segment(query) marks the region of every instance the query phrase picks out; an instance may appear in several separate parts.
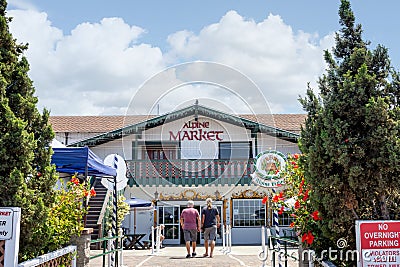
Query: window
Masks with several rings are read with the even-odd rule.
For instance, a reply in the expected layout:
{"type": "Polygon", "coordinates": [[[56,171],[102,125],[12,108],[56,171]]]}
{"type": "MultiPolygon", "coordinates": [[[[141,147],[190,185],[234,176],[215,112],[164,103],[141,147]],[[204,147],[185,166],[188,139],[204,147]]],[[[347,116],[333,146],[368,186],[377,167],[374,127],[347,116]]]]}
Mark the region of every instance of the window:
{"type": "Polygon", "coordinates": [[[252,158],[251,142],[220,142],[219,145],[219,158],[222,159],[247,159],[252,158]]]}
{"type": "Polygon", "coordinates": [[[259,226],[266,225],[265,210],[266,205],[262,204],[261,199],[233,199],[233,227],[246,227],[259,226]]]}
{"type": "Polygon", "coordinates": [[[288,226],[293,222],[293,218],[291,217],[289,212],[283,212],[282,214],[278,215],[278,221],[280,226],[288,226]]]}

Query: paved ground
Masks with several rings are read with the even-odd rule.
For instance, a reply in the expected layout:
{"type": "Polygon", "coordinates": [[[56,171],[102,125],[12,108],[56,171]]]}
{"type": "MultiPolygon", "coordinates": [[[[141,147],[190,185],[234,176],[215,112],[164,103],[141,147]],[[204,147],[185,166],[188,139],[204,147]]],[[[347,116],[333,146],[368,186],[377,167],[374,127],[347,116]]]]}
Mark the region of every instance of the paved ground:
{"type": "MultiPolygon", "coordinates": [[[[213,258],[204,258],[200,256],[204,253],[204,247],[200,246],[197,250],[198,257],[186,259],[186,250],[184,246],[169,246],[162,249],[157,253],[152,254],[150,250],[123,250],[123,265],[129,267],[138,266],[149,267],[169,267],[173,266],[178,267],[184,267],[188,266],[193,267],[206,267],[210,266],[225,267],[252,267],[263,266],[263,261],[258,257],[261,250],[261,246],[233,246],[230,253],[225,253],[220,246],[215,248],[215,249],[213,258]]],[[[90,267],[102,267],[102,258],[100,257],[90,261],[90,267]]],[[[289,258],[287,266],[290,267],[298,267],[298,262],[289,258]]],[[[264,266],[272,266],[271,261],[271,252],[264,266]]],[[[297,257],[297,250],[289,250],[288,253],[297,257]]],[[[91,255],[96,255],[102,252],[99,251],[91,251],[91,255]]],[[[284,261],[281,266],[285,267],[284,261]]]]}

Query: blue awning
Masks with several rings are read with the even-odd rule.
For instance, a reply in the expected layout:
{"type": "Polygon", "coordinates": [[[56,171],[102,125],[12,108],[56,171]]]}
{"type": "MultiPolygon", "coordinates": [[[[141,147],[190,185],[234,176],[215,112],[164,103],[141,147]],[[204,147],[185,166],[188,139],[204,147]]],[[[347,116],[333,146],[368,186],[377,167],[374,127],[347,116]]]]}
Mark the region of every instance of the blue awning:
{"type": "Polygon", "coordinates": [[[144,207],[150,207],[152,206],[152,202],[151,201],[135,198],[133,196],[133,198],[125,200],[125,201],[131,208],[144,207]]]}
{"type": "Polygon", "coordinates": [[[52,156],[51,164],[56,164],[56,170],[61,173],[68,173],[72,174],[77,173],[85,175],[86,174],[90,176],[116,176],[116,169],[112,167],[105,165],[101,159],[96,155],[87,147],[81,147],[77,148],[71,147],[64,148],[53,148],[54,153],[52,156]]]}

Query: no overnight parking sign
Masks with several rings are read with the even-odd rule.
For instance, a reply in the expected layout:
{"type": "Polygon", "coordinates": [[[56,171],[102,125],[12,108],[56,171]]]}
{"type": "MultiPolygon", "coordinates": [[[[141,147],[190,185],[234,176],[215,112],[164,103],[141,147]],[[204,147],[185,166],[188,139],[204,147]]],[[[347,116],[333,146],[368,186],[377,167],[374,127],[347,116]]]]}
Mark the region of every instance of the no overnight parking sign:
{"type": "Polygon", "coordinates": [[[359,259],[358,266],[367,267],[400,267],[400,221],[392,221],[386,220],[384,221],[356,221],[356,230],[357,248],[359,255],[359,259]]]}

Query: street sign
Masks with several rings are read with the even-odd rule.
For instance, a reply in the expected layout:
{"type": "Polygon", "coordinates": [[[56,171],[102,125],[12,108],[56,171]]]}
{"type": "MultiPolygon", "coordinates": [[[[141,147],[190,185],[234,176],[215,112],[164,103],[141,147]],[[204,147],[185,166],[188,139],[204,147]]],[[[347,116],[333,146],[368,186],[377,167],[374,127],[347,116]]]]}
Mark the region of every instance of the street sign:
{"type": "Polygon", "coordinates": [[[356,232],[357,250],[359,254],[359,260],[357,266],[362,267],[381,267],[400,266],[400,221],[382,220],[384,221],[356,221],[356,232]]]}
{"type": "Polygon", "coordinates": [[[12,238],[13,230],[13,210],[8,208],[1,208],[0,211],[0,240],[8,240],[12,238]]]}

